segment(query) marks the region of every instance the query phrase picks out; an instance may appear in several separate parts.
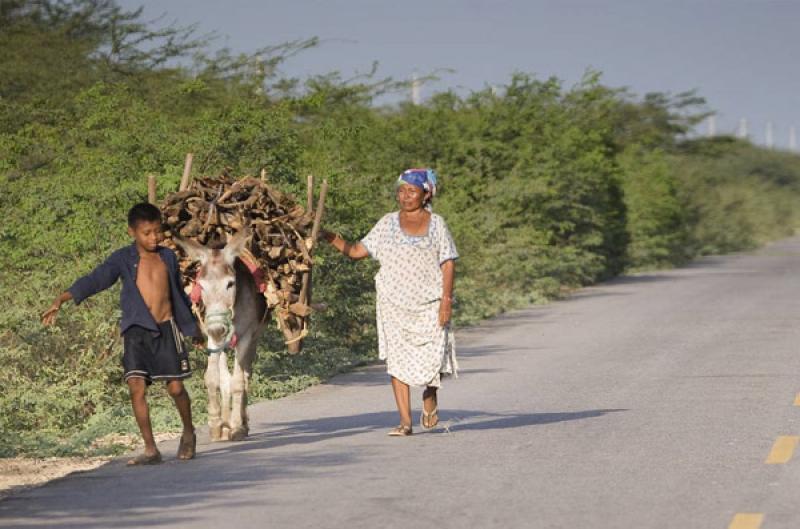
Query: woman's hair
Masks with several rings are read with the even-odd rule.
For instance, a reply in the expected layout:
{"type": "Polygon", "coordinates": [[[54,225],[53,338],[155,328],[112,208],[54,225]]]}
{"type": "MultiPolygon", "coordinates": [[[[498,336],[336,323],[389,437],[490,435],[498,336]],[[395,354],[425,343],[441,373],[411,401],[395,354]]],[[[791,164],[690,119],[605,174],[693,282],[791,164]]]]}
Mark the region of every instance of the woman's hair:
{"type": "Polygon", "coordinates": [[[432,169],[426,168],[416,168],[406,170],[398,177],[397,186],[404,184],[409,184],[419,188],[428,193],[430,193],[430,201],[436,193],[437,181],[437,175],[432,169]]]}

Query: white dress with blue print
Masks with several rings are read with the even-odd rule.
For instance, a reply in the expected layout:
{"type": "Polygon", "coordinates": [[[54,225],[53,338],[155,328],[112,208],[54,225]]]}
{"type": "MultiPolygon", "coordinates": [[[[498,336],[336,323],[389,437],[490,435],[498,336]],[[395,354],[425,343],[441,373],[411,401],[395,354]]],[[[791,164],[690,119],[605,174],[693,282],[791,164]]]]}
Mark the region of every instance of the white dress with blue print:
{"type": "Polygon", "coordinates": [[[443,277],[441,266],[445,261],[459,258],[453,239],[442,217],[432,213],[427,235],[409,236],[400,227],[399,211],[385,215],[361,242],[373,258],[379,261],[380,269],[375,278],[377,298],[376,304],[379,357],[386,361],[388,374],[409,385],[441,387],[441,375],[456,374],[455,346],[451,325],[443,328],[438,323],[439,306],[443,292],[443,277]]]}

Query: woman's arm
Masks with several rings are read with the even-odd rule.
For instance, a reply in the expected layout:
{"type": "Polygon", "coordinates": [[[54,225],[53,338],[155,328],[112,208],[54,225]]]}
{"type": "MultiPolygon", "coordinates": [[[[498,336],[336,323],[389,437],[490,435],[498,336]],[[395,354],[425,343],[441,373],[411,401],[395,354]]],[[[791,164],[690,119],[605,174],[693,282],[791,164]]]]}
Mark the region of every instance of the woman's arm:
{"type": "Polygon", "coordinates": [[[365,247],[359,242],[353,244],[346,241],[338,235],[322,229],[321,236],[324,239],[340,252],[351,259],[356,260],[360,260],[369,256],[369,254],[365,247]]]}
{"type": "Polygon", "coordinates": [[[450,323],[452,312],[453,290],[454,283],[455,265],[455,260],[450,259],[441,264],[441,268],[443,275],[443,290],[439,313],[439,324],[443,327],[450,323]]]}

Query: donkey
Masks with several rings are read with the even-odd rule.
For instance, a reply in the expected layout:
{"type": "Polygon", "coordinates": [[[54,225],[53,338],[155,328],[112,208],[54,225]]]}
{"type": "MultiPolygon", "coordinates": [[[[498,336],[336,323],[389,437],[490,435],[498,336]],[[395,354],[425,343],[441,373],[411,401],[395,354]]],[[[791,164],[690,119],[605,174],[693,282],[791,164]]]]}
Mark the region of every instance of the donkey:
{"type": "Polygon", "coordinates": [[[182,248],[190,259],[200,263],[196,279],[205,309],[205,316],[200,323],[207,335],[208,364],[204,379],[208,395],[208,411],[210,432],[212,441],[229,440],[236,441],[244,439],[249,431],[247,411],[247,396],[252,365],[255,358],[258,339],[264,329],[269,311],[264,296],[260,291],[253,274],[246,264],[239,258],[249,234],[242,229],[221,249],[210,249],[190,240],[175,238],[175,242],[182,248]],[[226,353],[233,348],[235,354],[233,372],[229,372],[226,353]]]}

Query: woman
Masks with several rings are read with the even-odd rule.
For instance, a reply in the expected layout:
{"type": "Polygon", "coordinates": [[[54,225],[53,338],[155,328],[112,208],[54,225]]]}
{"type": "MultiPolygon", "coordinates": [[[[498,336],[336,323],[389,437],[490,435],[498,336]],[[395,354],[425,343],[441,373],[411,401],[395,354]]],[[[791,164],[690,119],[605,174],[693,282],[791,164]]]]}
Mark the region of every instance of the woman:
{"type": "Polygon", "coordinates": [[[370,256],[379,261],[380,269],[375,278],[377,298],[376,308],[380,358],[386,361],[400,417],[400,425],[388,433],[393,436],[407,436],[412,434],[412,424],[409,386],[425,386],[420,424],[425,429],[433,428],[438,422],[437,391],[441,384],[441,375],[456,374],[457,368],[453,338],[450,323],[452,310],[455,261],[458,256],[452,237],[443,219],[431,211],[430,204],[436,190],[436,175],[431,169],[410,169],[401,174],[397,182],[397,196],[399,211],[387,214],[378,222],[361,242],[350,244],[337,235],[325,231],[322,236],[340,252],[354,260],[370,256]]]}

